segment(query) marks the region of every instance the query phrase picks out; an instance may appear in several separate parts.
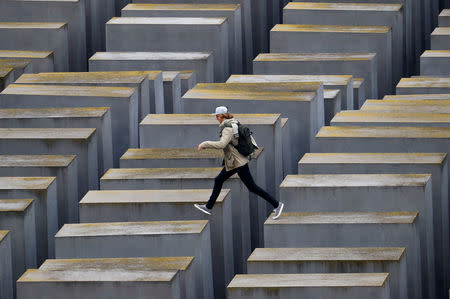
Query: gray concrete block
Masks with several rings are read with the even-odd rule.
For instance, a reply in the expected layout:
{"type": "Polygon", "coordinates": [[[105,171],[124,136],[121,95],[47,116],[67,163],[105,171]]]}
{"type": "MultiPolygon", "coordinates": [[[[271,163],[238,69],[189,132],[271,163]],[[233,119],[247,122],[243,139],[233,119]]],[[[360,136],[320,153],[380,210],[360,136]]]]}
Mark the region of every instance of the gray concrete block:
{"type": "Polygon", "coordinates": [[[32,71],[31,61],[26,59],[0,59],[0,68],[13,68],[13,74],[14,80],[16,80],[24,73],[28,73],[32,71]]]}
{"type": "Polygon", "coordinates": [[[197,77],[197,73],[194,71],[190,71],[186,70],[184,71],[180,71],[181,87],[181,96],[185,94],[188,90],[194,87],[198,82],[197,77]]]}
{"type": "Polygon", "coordinates": [[[97,108],[93,107],[87,108],[48,108],[14,109],[0,109],[0,128],[96,128],[98,159],[98,176],[103,175],[109,168],[113,167],[112,136],[111,123],[111,116],[110,109],[101,107],[97,108]]]}
{"type": "Polygon", "coordinates": [[[108,258],[131,257],[153,257],[194,256],[194,270],[196,278],[196,283],[194,287],[202,298],[213,298],[210,228],[208,221],[202,220],[191,220],[189,221],[165,221],[143,222],[123,222],[76,224],[66,224],[55,236],[56,258],[108,258]]]}
{"type": "Polygon", "coordinates": [[[143,119],[148,113],[154,112],[155,101],[156,93],[150,93],[150,81],[156,81],[151,76],[161,80],[156,74],[147,74],[143,72],[129,71],[131,72],[123,72],[117,71],[115,72],[78,72],[56,73],[25,74],[15,81],[16,84],[34,84],[57,85],[91,86],[127,87],[138,89],[139,105],[139,121],[143,119]]]}
{"type": "Polygon", "coordinates": [[[10,84],[14,82],[14,78],[13,73],[14,75],[14,69],[1,67],[0,70],[0,92],[10,84]]]}
{"type": "Polygon", "coordinates": [[[98,52],[89,59],[89,71],[117,71],[142,70],[140,71],[154,70],[177,71],[181,69],[190,70],[194,70],[197,74],[199,82],[214,82],[214,63],[212,54],[209,52],[98,52]]]}
{"type": "Polygon", "coordinates": [[[14,199],[34,199],[35,221],[36,234],[37,262],[38,265],[43,262],[46,258],[53,258],[55,253],[54,248],[54,236],[58,229],[58,225],[56,181],[54,177],[0,177],[0,194],[1,198],[14,199]]]}
{"type": "MultiPolygon", "coordinates": [[[[318,129],[324,124],[323,88],[322,82],[305,82],[303,83],[237,83],[215,84],[197,84],[197,86],[186,93],[182,98],[183,113],[211,113],[218,106],[224,105],[230,108],[232,112],[247,113],[281,113],[282,117],[290,118],[291,124],[291,136],[297,136],[292,141],[292,151],[294,160],[302,156],[304,153],[309,151],[311,142],[318,129]]],[[[292,164],[292,168],[287,171],[294,172],[296,167],[292,164]]],[[[282,168],[275,168],[276,171],[282,168]]]]}
{"type": "Polygon", "coordinates": [[[5,59],[25,59],[30,61],[31,67],[31,73],[46,72],[54,72],[54,57],[53,52],[47,51],[28,51],[6,50],[0,50],[0,58],[5,59]]]}
{"type": "Polygon", "coordinates": [[[103,271],[106,269],[109,271],[120,271],[125,270],[131,274],[135,271],[170,271],[177,270],[180,282],[180,298],[196,298],[195,289],[191,286],[195,284],[195,277],[193,271],[193,257],[154,257],[152,258],[105,258],[83,259],[56,259],[46,260],[39,268],[39,270],[50,271],[68,271],[66,270],[82,271],[86,270],[91,271],[103,271]]]}
{"type": "Polygon", "coordinates": [[[390,298],[407,298],[407,277],[406,248],[402,247],[390,247],[386,248],[374,247],[365,248],[351,247],[346,248],[257,248],[248,259],[247,263],[248,274],[256,274],[321,273],[389,273],[390,294],[390,298]]]}
{"type": "MultiPolygon", "coordinates": [[[[166,189],[211,189],[214,183],[214,179],[222,168],[138,168],[136,169],[111,169],[105,176],[101,178],[101,190],[155,190],[166,189]]],[[[249,196],[248,191],[240,180],[237,175],[234,175],[224,184],[224,188],[231,189],[232,193],[233,246],[235,265],[235,272],[244,273],[245,269],[245,261],[251,252],[251,237],[249,203],[249,196]]]]}
{"type": "Polygon", "coordinates": [[[138,143],[138,97],[137,90],[133,88],[120,87],[87,86],[45,85],[40,85],[12,84],[0,94],[0,107],[5,108],[44,108],[67,107],[109,107],[111,112],[111,118],[113,145],[113,159],[117,166],[120,156],[124,152],[130,147],[137,147],[138,143]]]}
{"type": "Polygon", "coordinates": [[[342,100],[341,97],[341,91],[338,89],[325,89],[324,92],[324,98],[325,116],[325,124],[323,125],[329,125],[331,120],[335,115],[335,114],[340,112],[342,100]]]}
{"type": "Polygon", "coordinates": [[[310,298],[336,299],[351,298],[374,298],[389,299],[389,273],[369,273],[349,274],[341,273],[339,274],[267,274],[263,275],[259,274],[237,275],[233,280],[228,287],[228,298],[232,299],[249,298],[269,298],[273,292],[279,297],[293,299],[301,297],[310,298]]]}
{"type": "Polygon", "coordinates": [[[0,199],[0,230],[9,230],[11,234],[12,265],[13,271],[13,280],[15,281],[25,272],[27,268],[33,268],[37,267],[36,254],[37,253],[36,246],[35,208],[33,203],[34,199],[14,199],[10,200],[4,199],[0,199]]]}
{"type": "Polygon", "coordinates": [[[331,74],[340,75],[351,75],[354,77],[364,78],[367,82],[368,93],[376,99],[378,94],[377,57],[375,53],[283,53],[272,53],[268,54],[259,54],[253,62],[254,74],[271,74],[312,75],[327,75],[331,74]]]}
{"type": "Polygon", "coordinates": [[[336,53],[343,52],[372,52],[377,54],[378,95],[382,95],[392,93],[393,88],[392,81],[392,38],[391,27],[387,26],[343,26],[321,25],[306,25],[278,24],[271,30],[270,34],[271,52],[285,53],[308,52],[332,52],[336,53]],[[324,44],[323,40],[328,40],[324,44]]]}
{"type": "Polygon", "coordinates": [[[450,99],[450,94],[410,94],[412,95],[406,94],[408,95],[387,95],[382,99],[385,100],[408,100],[412,101],[413,100],[445,100],[443,101],[450,99]]]}
{"type": "Polygon", "coordinates": [[[375,25],[382,26],[390,26],[392,30],[392,78],[396,83],[406,74],[412,73],[410,71],[406,72],[406,67],[412,66],[413,52],[411,32],[405,32],[405,27],[404,8],[402,4],[358,3],[307,3],[291,2],[283,10],[283,24],[304,24],[327,25],[366,26],[371,26],[375,25]]]}
{"type": "Polygon", "coordinates": [[[74,299],[82,296],[88,298],[92,296],[101,299],[116,297],[151,298],[165,298],[176,299],[180,298],[180,285],[178,271],[174,270],[168,271],[153,271],[145,269],[133,270],[126,271],[121,269],[113,272],[106,269],[91,271],[82,270],[78,271],[50,271],[30,269],[17,281],[17,286],[18,298],[24,299],[29,298],[48,298],[54,296],[62,296],[65,298],[74,299]]]}
{"type": "Polygon", "coordinates": [[[181,80],[179,72],[163,72],[164,99],[164,109],[159,111],[157,109],[156,113],[164,113],[168,114],[175,113],[180,113],[181,107],[181,80]]]}
{"type": "Polygon", "coordinates": [[[447,100],[422,100],[418,99],[414,100],[396,100],[395,98],[392,100],[367,100],[363,106],[361,107],[361,111],[368,112],[390,113],[394,113],[421,114],[416,112],[420,111],[422,114],[433,114],[434,120],[430,117],[428,121],[437,122],[436,118],[441,117],[441,122],[447,117],[444,115],[450,113],[450,105],[447,100]]]}
{"type": "Polygon", "coordinates": [[[420,275],[421,271],[420,254],[421,243],[416,222],[418,212],[325,212],[307,212],[305,213],[285,213],[277,220],[268,219],[264,227],[265,233],[265,247],[286,247],[290,248],[301,247],[406,247],[406,256],[408,268],[408,298],[420,298],[422,292],[420,275]]]}
{"type": "Polygon", "coordinates": [[[329,103],[325,102],[324,104],[325,118],[325,123],[327,126],[327,118],[329,125],[329,121],[335,113],[332,113],[338,108],[340,112],[342,101],[344,107],[350,106],[353,107],[353,97],[352,76],[346,75],[232,75],[227,81],[226,83],[265,83],[298,82],[296,83],[305,82],[322,82],[324,87],[328,89],[340,89],[342,100],[339,105],[335,107],[329,103]]]}
{"type": "Polygon", "coordinates": [[[434,30],[431,34],[431,50],[450,50],[450,27],[438,27],[434,29],[434,30]]]}
{"type": "Polygon", "coordinates": [[[366,85],[366,80],[363,78],[353,78],[353,93],[355,106],[354,109],[360,109],[361,107],[364,103],[366,99],[366,95],[368,95],[368,89],[366,85]]]}
{"type": "Polygon", "coordinates": [[[441,27],[450,27],[450,10],[448,9],[443,9],[439,15],[438,20],[438,26],[441,27]]]}
{"type": "Polygon", "coordinates": [[[0,47],[3,50],[39,50],[52,51],[54,55],[55,70],[60,71],[69,71],[69,61],[68,28],[67,23],[63,23],[37,22],[33,23],[23,22],[0,22],[0,38],[4,41],[0,47]]]}
{"type": "Polygon", "coordinates": [[[450,72],[447,66],[450,62],[450,50],[426,50],[420,57],[420,76],[450,77],[450,72]]]}
{"type": "Polygon", "coordinates": [[[212,218],[193,208],[194,203],[206,204],[208,200],[212,190],[145,190],[139,191],[135,190],[91,191],[80,201],[80,222],[85,223],[108,222],[143,221],[193,220],[210,220],[212,260],[212,264],[215,298],[221,298],[226,292],[226,287],[234,275],[234,268],[232,230],[231,195],[229,190],[222,190],[216,203],[212,218]]]}
{"type": "Polygon", "coordinates": [[[282,121],[282,136],[283,164],[283,177],[284,177],[288,174],[287,171],[290,167],[290,164],[292,160],[292,151],[290,146],[291,142],[291,138],[289,125],[289,119],[287,118],[282,118],[281,123],[282,121]]]}
{"type": "Polygon", "coordinates": [[[241,6],[237,4],[152,4],[130,4],[122,9],[122,17],[188,17],[227,18],[229,28],[228,37],[228,41],[230,48],[229,55],[230,73],[243,73],[243,67],[246,63],[251,65],[252,55],[248,60],[243,59],[243,51],[244,51],[242,33],[241,6]]]}
{"type": "Polygon", "coordinates": [[[0,271],[0,295],[4,298],[13,298],[13,285],[14,285],[12,277],[12,262],[11,239],[11,233],[8,231],[0,231],[0,266],[1,264],[0,271]]]}
{"type": "Polygon", "coordinates": [[[72,155],[65,156],[47,155],[0,155],[0,176],[17,176],[21,177],[28,176],[34,176],[55,177],[57,186],[58,214],[58,223],[60,228],[65,223],[73,223],[78,222],[78,202],[84,195],[81,191],[78,184],[77,169],[77,163],[76,156],[72,155]]]}
{"type": "Polygon", "coordinates": [[[178,51],[182,49],[186,51],[212,52],[214,59],[214,77],[217,82],[224,82],[229,75],[229,55],[230,47],[228,43],[228,22],[226,18],[124,18],[114,18],[106,23],[106,36],[107,40],[106,47],[107,51],[178,51]]]}

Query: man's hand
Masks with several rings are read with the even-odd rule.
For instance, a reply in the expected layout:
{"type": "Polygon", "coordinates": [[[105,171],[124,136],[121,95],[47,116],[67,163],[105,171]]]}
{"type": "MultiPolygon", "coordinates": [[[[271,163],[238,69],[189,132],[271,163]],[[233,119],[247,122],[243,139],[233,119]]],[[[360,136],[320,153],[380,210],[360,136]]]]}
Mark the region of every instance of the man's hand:
{"type": "Polygon", "coordinates": [[[200,143],[198,146],[198,151],[201,151],[202,149],[202,147],[200,143]]]}

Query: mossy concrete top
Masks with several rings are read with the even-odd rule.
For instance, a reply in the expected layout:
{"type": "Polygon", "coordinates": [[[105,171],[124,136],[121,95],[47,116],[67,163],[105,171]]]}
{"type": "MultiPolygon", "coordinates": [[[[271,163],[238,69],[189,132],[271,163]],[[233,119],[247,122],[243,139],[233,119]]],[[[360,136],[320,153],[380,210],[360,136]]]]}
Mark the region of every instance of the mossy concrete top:
{"type": "Polygon", "coordinates": [[[430,34],[433,36],[446,36],[450,35],[450,27],[436,27],[432,33],[430,34]]]}
{"type": "Polygon", "coordinates": [[[446,153],[306,153],[299,162],[299,164],[434,164],[439,165],[443,163],[447,155],[446,153]]]}
{"type": "Polygon", "coordinates": [[[384,96],[383,100],[450,100],[450,94],[416,94],[412,95],[388,95],[384,96]]]}
{"type": "Polygon", "coordinates": [[[402,78],[397,85],[397,88],[435,88],[450,87],[450,78],[440,77],[413,77],[409,78],[402,78]]]}
{"type": "Polygon", "coordinates": [[[393,106],[399,106],[403,107],[408,106],[442,106],[440,107],[450,106],[450,101],[437,99],[418,99],[412,100],[408,99],[394,98],[396,99],[374,100],[366,100],[364,104],[366,106],[384,106],[388,105],[393,106]]]}
{"type": "Polygon", "coordinates": [[[165,18],[157,17],[138,17],[140,18],[132,17],[114,17],[107,22],[106,25],[174,25],[178,26],[197,25],[221,25],[227,22],[227,18],[205,18],[183,17],[163,17],[165,18]]]}
{"type": "Polygon", "coordinates": [[[391,28],[390,26],[353,26],[331,25],[311,25],[289,24],[276,24],[271,30],[271,32],[296,32],[319,33],[346,33],[369,34],[386,34],[390,32],[391,28]]]}
{"type": "Polygon", "coordinates": [[[185,271],[192,263],[195,257],[141,257],[139,258],[94,258],[72,259],[47,259],[39,268],[39,270],[54,271],[77,270],[81,271],[86,270],[108,270],[113,271],[117,270],[132,271],[161,270],[159,271],[170,270],[178,270],[185,271]]]}
{"type": "Polygon", "coordinates": [[[33,200],[34,199],[0,199],[0,213],[3,212],[23,212],[32,204],[33,200]]]}
{"type": "Polygon", "coordinates": [[[15,81],[15,83],[28,84],[39,84],[44,83],[48,84],[57,83],[59,84],[64,83],[72,84],[81,83],[103,83],[107,84],[120,83],[133,83],[137,84],[141,83],[146,79],[146,75],[144,72],[134,71],[110,71],[106,72],[71,72],[49,73],[28,74],[24,74],[15,81]]]}
{"type": "Polygon", "coordinates": [[[441,116],[445,118],[442,114],[450,114],[450,101],[442,100],[366,100],[361,109],[366,112],[390,113],[417,113],[419,112],[425,114],[436,114],[438,119],[441,116]]]}
{"type": "Polygon", "coordinates": [[[406,249],[403,247],[349,247],[329,248],[321,247],[319,248],[256,248],[248,259],[248,262],[286,262],[331,261],[363,261],[400,261],[404,254],[406,249]]]}
{"type": "Polygon", "coordinates": [[[413,224],[418,216],[418,212],[290,212],[286,213],[283,213],[280,218],[274,220],[270,218],[266,220],[265,225],[275,225],[298,224],[413,224]]]}
{"type": "Polygon", "coordinates": [[[450,127],[376,127],[360,126],[338,127],[333,127],[323,126],[317,134],[315,138],[394,138],[417,139],[450,139],[450,127]]]}
{"type": "Polygon", "coordinates": [[[182,221],[162,221],[140,222],[122,222],[70,224],[65,224],[58,232],[54,238],[81,237],[106,236],[119,236],[142,235],[166,235],[189,234],[201,234],[209,222],[206,220],[184,220],[182,221]]]}
{"type": "Polygon", "coordinates": [[[135,91],[135,88],[121,87],[89,86],[52,85],[42,85],[20,84],[11,84],[1,92],[2,94],[9,95],[34,95],[55,96],[78,97],[97,97],[120,98],[130,98],[135,91]]]}
{"type": "Polygon", "coordinates": [[[9,234],[9,230],[0,230],[0,242],[3,241],[4,238],[9,234]]]}
{"type": "Polygon", "coordinates": [[[380,113],[362,110],[356,111],[343,111],[339,112],[335,115],[331,121],[331,123],[338,123],[342,122],[347,123],[450,123],[450,114],[442,113],[412,113],[390,112],[386,112],[380,113]]]}
{"type": "Polygon", "coordinates": [[[29,65],[31,61],[26,59],[6,59],[0,58],[0,67],[13,68],[24,68],[29,65]]]}
{"type": "Polygon", "coordinates": [[[319,81],[311,81],[307,82],[273,82],[251,83],[198,83],[193,89],[217,91],[239,91],[246,92],[250,91],[271,92],[294,92],[311,91],[315,91],[323,85],[323,83],[319,81]]]}
{"type": "Polygon", "coordinates": [[[142,3],[137,4],[129,4],[121,10],[132,10],[130,11],[136,10],[140,11],[144,10],[159,11],[234,11],[241,6],[238,4],[219,4],[221,3],[216,4],[190,3],[174,3],[160,4],[142,3]]]}
{"type": "MultiPolygon", "coordinates": [[[[212,191],[207,189],[184,189],[180,190],[113,190],[89,191],[80,202],[80,206],[94,204],[153,204],[172,203],[176,204],[193,203],[204,203],[208,201],[212,191]]],[[[223,202],[225,198],[229,195],[230,191],[229,189],[222,189],[217,200],[219,202],[223,202]]]]}
{"type": "Polygon", "coordinates": [[[195,71],[191,70],[182,70],[178,72],[180,73],[180,79],[185,80],[190,79],[195,73],[195,71]]]}
{"type": "Polygon", "coordinates": [[[93,61],[98,60],[115,60],[120,61],[135,60],[139,61],[144,60],[156,61],[161,60],[174,60],[172,61],[180,60],[206,60],[211,57],[212,53],[210,52],[98,52],[88,59],[93,61]]]}
{"type": "Polygon", "coordinates": [[[431,179],[431,174],[316,174],[314,175],[287,175],[279,187],[284,188],[328,188],[371,187],[378,187],[382,188],[391,187],[410,187],[425,186],[431,179]]]}
{"type": "Polygon", "coordinates": [[[35,51],[15,50],[0,50],[0,58],[31,58],[29,59],[47,58],[53,56],[53,52],[49,51],[35,51]]]}
{"type": "Polygon", "coordinates": [[[0,119],[21,119],[44,118],[85,118],[100,117],[104,117],[110,108],[106,107],[73,107],[67,108],[61,107],[63,108],[16,108],[0,109],[0,119]]]}
{"type": "Polygon", "coordinates": [[[254,60],[255,62],[260,61],[370,61],[374,59],[377,53],[262,53],[257,56],[254,60]]]}
{"type": "Polygon", "coordinates": [[[50,185],[55,181],[56,177],[0,177],[0,190],[47,190],[50,185]]]}
{"type": "MultiPolygon", "coordinates": [[[[199,152],[197,148],[130,148],[125,152],[121,158],[121,160],[136,160],[159,159],[223,159],[224,155],[223,150],[219,149],[203,149],[199,152]]],[[[263,149],[264,148],[260,148],[255,151],[254,156],[258,158],[263,149]]]]}
{"type": "Polygon", "coordinates": [[[67,26],[67,23],[59,22],[0,22],[0,29],[60,29],[67,26]]]}
{"type": "Polygon", "coordinates": [[[178,78],[180,78],[180,73],[175,71],[163,71],[162,74],[163,82],[172,82],[178,78]]]}
{"type": "Polygon", "coordinates": [[[327,11],[364,11],[387,12],[396,12],[401,11],[403,4],[373,3],[319,3],[297,2],[289,2],[284,8],[284,10],[311,10],[318,11],[322,10],[327,11]]]}
{"type": "MultiPolygon", "coordinates": [[[[148,114],[142,121],[140,125],[200,125],[213,125],[218,127],[219,125],[214,115],[210,114],[148,114]]],[[[239,120],[242,123],[248,125],[275,125],[277,121],[281,116],[280,114],[234,114],[235,118],[239,120]]]]}
{"type": "Polygon", "coordinates": [[[230,290],[235,289],[241,289],[264,288],[274,290],[272,289],[291,288],[315,288],[320,287],[335,288],[366,287],[383,287],[388,279],[389,275],[388,273],[355,273],[350,274],[344,273],[336,273],[330,274],[325,274],[244,274],[239,274],[235,276],[227,288],[230,290]]]}
{"type": "Polygon", "coordinates": [[[0,79],[2,79],[9,75],[14,69],[9,67],[4,67],[0,66],[0,79]]]}
{"type": "Polygon", "coordinates": [[[92,137],[96,130],[95,128],[0,128],[0,140],[7,140],[20,139],[25,140],[30,139],[39,140],[37,139],[52,140],[70,139],[73,140],[86,140],[92,137]]]}
{"type": "Polygon", "coordinates": [[[67,167],[76,159],[76,155],[0,155],[0,167],[67,167]]]}
{"type": "Polygon", "coordinates": [[[83,270],[49,271],[34,269],[29,269],[18,279],[17,283],[46,282],[48,283],[53,282],[55,283],[60,282],[124,282],[128,281],[145,282],[171,282],[177,274],[178,270],[173,270],[157,271],[145,269],[138,270],[131,270],[133,271],[122,269],[113,271],[108,269],[98,270],[83,270]]]}
{"type": "Polygon", "coordinates": [[[364,81],[364,78],[353,78],[353,88],[360,88],[364,81]]]}
{"type": "Polygon", "coordinates": [[[353,77],[350,75],[231,75],[227,81],[227,83],[265,83],[300,82],[321,82],[325,85],[347,85],[353,77]]]}
{"type": "Polygon", "coordinates": [[[324,100],[335,100],[338,96],[340,94],[340,90],[338,89],[325,89],[324,92],[324,100]]]}
{"type": "Polygon", "coordinates": [[[449,58],[450,56],[450,50],[425,50],[420,57],[429,58],[437,57],[444,58],[449,58]]]}
{"type": "Polygon", "coordinates": [[[441,17],[450,17],[450,9],[443,9],[439,15],[441,17]]]}
{"type": "MultiPolygon", "coordinates": [[[[205,180],[208,179],[214,179],[223,168],[209,167],[211,168],[119,168],[111,168],[105,173],[101,179],[102,181],[111,180],[142,180],[149,179],[184,180],[201,179],[205,180]]],[[[238,177],[235,173],[231,178],[236,180],[238,177]]]]}

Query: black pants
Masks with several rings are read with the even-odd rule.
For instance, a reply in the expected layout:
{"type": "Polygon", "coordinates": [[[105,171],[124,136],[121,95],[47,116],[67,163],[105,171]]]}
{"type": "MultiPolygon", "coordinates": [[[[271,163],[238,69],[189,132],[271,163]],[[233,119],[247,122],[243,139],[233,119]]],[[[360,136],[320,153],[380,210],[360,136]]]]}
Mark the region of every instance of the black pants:
{"type": "Polygon", "coordinates": [[[215,179],[213,191],[207,204],[206,205],[207,208],[212,209],[222,188],[224,182],[233,175],[237,173],[243,182],[250,192],[254,193],[269,202],[274,208],[278,208],[279,202],[264,190],[256,185],[252,177],[249,169],[248,164],[244,165],[244,166],[228,171],[224,168],[215,179]]]}

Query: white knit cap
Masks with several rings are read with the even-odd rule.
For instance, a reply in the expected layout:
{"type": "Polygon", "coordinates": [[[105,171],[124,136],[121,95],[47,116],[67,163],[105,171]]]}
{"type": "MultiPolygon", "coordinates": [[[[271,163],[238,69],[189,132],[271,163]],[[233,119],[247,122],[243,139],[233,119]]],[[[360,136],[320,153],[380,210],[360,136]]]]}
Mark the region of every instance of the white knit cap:
{"type": "Polygon", "coordinates": [[[214,115],[217,115],[224,114],[228,113],[228,108],[224,106],[218,106],[220,107],[216,107],[214,115]]]}

